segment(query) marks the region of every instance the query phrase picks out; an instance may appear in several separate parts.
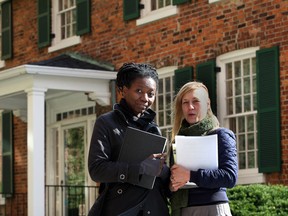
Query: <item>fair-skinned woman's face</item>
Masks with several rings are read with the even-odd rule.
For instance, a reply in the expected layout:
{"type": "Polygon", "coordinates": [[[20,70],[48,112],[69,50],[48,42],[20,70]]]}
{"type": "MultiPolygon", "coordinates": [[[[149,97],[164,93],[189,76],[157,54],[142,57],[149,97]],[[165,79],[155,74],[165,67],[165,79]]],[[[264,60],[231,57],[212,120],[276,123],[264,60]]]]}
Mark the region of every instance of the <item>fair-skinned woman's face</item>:
{"type": "Polygon", "coordinates": [[[152,78],[148,77],[144,78],[139,78],[137,79],[132,83],[130,88],[125,87],[124,85],[123,92],[123,97],[126,101],[129,106],[133,111],[134,115],[138,116],[140,115],[152,105],[155,100],[156,92],[156,83],[152,78]]]}
{"type": "Polygon", "coordinates": [[[206,90],[203,88],[199,88],[186,93],[182,98],[182,110],[183,116],[189,124],[193,124],[200,121],[206,117],[208,109],[210,105],[210,101],[207,94],[206,90]]]}

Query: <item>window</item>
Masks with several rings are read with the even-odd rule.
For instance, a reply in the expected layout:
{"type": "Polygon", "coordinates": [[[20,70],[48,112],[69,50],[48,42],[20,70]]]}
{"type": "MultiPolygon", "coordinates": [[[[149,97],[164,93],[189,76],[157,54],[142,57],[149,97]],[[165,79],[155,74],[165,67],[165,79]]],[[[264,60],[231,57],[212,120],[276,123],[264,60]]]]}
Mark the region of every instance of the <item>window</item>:
{"type": "Polygon", "coordinates": [[[258,153],[257,138],[257,92],[256,69],[256,50],[259,48],[250,48],[243,50],[225,54],[217,58],[217,65],[221,66],[221,71],[218,75],[217,79],[218,93],[217,91],[218,103],[218,117],[222,126],[229,128],[236,134],[237,140],[238,159],[239,165],[239,179],[238,183],[250,183],[263,182],[263,178],[262,174],[258,174],[258,170],[257,157],[258,153]]]}
{"type": "Polygon", "coordinates": [[[57,1],[52,1],[52,31],[54,34],[54,38],[52,42],[52,45],[53,46],[49,47],[49,52],[55,51],[60,49],[80,43],[80,37],[76,35],[77,28],[76,5],[76,0],[61,0],[57,1]]]}
{"type": "Polygon", "coordinates": [[[61,40],[68,38],[75,35],[76,33],[76,9],[75,0],[70,1],[66,0],[59,0],[59,8],[57,16],[59,20],[61,32],[61,40]]]}
{"type": "Polygon", "coordinates": [[[155,107],[154,109],[157,114],[156,117],[156,121],[160,128],[162,132],[162,135],[170,139],[171,135],[172,125],[172,120],[171,115],[172,109],[172,105],[175,92],[174,89],[174,70],[178,68],[173,66],[171,67],[167,67],[160,69],[156,70],[159,74],[159,86],[158,93],[156,99],[156,103],[154,103],[155,107]]]}
{"type": "Polygon", "coordinates": [[[141,25],[144,24],[167,17],[173,15],[177,14],[177,7],[173,5],[172,4],[172,0],[141,0],[141,4],[145,5],[144,6],[140,13],[140,19],[137,20],[137,25],[141,25]]]}

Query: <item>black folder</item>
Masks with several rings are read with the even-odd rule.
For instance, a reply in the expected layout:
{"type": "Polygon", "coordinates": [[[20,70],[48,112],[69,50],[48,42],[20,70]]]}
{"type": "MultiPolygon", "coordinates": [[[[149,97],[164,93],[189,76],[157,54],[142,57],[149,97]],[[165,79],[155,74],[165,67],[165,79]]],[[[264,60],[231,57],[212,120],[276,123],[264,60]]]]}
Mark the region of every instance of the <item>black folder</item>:
{"type": "MultiPolygon", "coordinates": [[[[118,161],[125,162],[140,162],[149,157],[151,154],[162,153],[164,152],[166,146],[167,138],[159,135],[154,134],[144,131],[131,127],[127,127],[126,132],[124,136],[124,141],[121,148],[119,156],[118,161]]],[[[156,177],[143,174],[138,184],[136,185],[146,188],[151,189],[153,188],[156,177]]]]}

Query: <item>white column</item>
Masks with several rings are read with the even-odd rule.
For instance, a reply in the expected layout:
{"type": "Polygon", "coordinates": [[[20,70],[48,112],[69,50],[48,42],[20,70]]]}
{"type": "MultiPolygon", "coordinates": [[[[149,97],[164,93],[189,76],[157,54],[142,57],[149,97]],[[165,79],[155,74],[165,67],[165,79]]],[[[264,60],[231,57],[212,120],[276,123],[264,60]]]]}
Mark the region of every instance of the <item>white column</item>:
{"type": "Polygon", "coordinates": [[[44,107],[45,101],[45,93],[47,89],[32,88],[26,90],[27,94],[27,123],[28,161],[28,216],[45,216],[45,178],[44,180],[45,172],[45,157],[44,153],[45,145],[44,143],[45,139],[45,111],[44,107]]]}

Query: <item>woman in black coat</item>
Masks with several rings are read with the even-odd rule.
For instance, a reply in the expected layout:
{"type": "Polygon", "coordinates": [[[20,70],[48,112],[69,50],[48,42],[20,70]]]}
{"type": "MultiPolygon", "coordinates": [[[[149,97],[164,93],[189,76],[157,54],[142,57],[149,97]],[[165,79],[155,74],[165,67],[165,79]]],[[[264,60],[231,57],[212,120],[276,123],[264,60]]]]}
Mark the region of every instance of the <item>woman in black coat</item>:
{"type": "Polygon", "coordinates": [[[96,182],[100,182],[100,195],[89,212],[89,216],[100,216],[129,215],[134,216],[147,215],[164,216],[169,215],[167,204],[167,196],[169,193],[169,169],[165,163],[165,155],[157,152],[150,157],[139,163],[129,163],[117,161],[126,130],[128,126],[159,135],[161,133],[158,127],[154,122],[155,112],[150,109],[155,99],[158,85],[158,76],[156,69],[147,64],[125,63],[119,70],[117,74],[117,86],[122,94],[122,98],[119,104],[115,104],[113,110],[98,117],[95,124],[91,140],[88,161],[89,173],[92,179],[96,182]],[[136,185],[143,174],[157,176],[153,189],[147,189],[136,185]]]}

